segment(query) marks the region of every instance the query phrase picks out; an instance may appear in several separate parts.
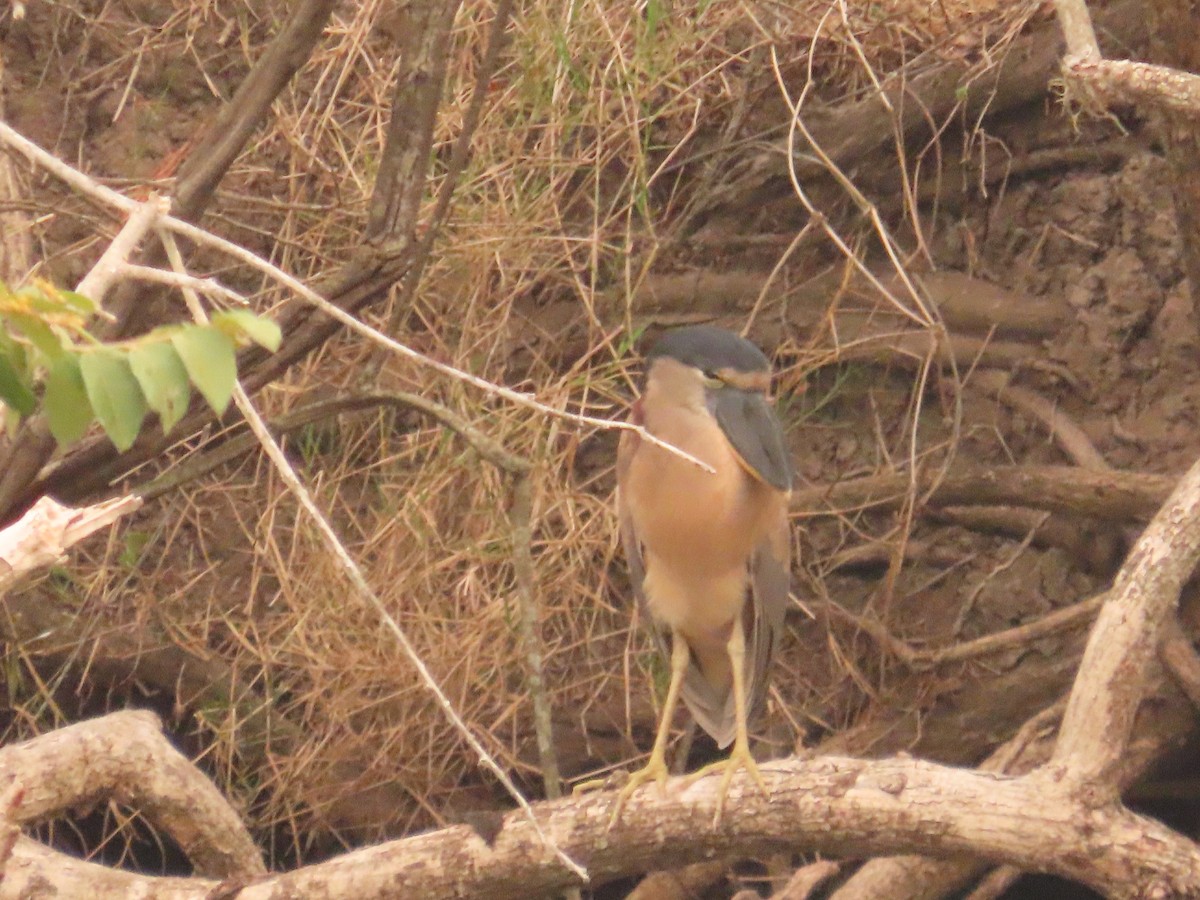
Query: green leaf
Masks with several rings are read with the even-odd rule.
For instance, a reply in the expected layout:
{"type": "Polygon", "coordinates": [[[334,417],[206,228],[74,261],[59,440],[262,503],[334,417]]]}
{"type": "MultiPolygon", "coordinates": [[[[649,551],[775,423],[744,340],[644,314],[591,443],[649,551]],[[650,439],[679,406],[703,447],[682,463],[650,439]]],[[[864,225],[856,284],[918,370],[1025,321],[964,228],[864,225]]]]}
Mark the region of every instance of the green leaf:
{"type": "Polygon", "coordinates": [[[52,362],[47,373],[43,403],[49,427],[59,445],[64,446],[82,437],[93,419],[93,411],[86,392],[78,358],[74,355],[64,354],[52,362]]]}
{"type": "Polygon", "coordinates": [[[131,446],[136,438],[147,410],[147,404],[125,354],[109,348],[102,348],[84,353],[80,356],[80,368],[87,396],[104,430],[117,448],[123,452],[131,446]]]}
{"type": "Polygon", "coordinates": [[[276,322],[246,310],[232,310],[213,314],[212,324],[236,340],[240,338],[246,338],[272,352],[277,350],[281,342],[281,332],[276,322]]]}
{"type": "Polygon", "coordinates": [[[86,317],[93,315],[97,309],[96,304],[89,298],[74,291],[66,290],[59,290],[59,295],[66,305],[76,312],[86,317]]]}
{"type": "Polygon", "coordinates": [[[22,416],[29,416],[36,407],[36,398],[26,384],[17,370],[6,356],[0,354],[0,401],[22,416]]]}
{"type": "Polygon", "coordinates": [[[158,414],[164,434],[168,433],[185,413],[189,405],[190,389],[187,370],[176,349],[168,342],[148,342],[134,348],[129,352],[129,364],[151,409],[158,414]]]}
{"type": "Polygon", "coordinates": [[[64,352],[62,342],[50,327],[35,315],[10,312],[7,317],[13,326],[18,330],[39,350],[49,359],[55,358],[64,352]]]}
{"type": "Polygon", "coordinates": [[[4,316],[0,314],[0,355],[5,355],[16,370],[25,371],[28,366],[28,359],[25,346],[14,339],[11,333],[11,329],[7,324],[4,316]]]}
{"type": "Polygon", "coordinates": [[[183,362],[191,379],[210,406],[218,415],[223,414],[228,405],[236,379],[236,363],[233,341],[222,331],[211,325],[190,327],[171,336],[171,342],[183,362]]]}

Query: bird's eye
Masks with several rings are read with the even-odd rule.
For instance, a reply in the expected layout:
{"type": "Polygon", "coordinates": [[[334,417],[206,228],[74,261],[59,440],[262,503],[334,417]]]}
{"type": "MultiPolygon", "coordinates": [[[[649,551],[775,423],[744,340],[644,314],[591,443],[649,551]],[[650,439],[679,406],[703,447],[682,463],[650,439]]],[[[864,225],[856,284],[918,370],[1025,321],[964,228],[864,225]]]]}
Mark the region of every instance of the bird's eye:
{"type": "Polygon", "coordinates": [[[703,370],[702,372],[705,388],[715,389],[723,387],[725,383],[723,379],[721,379],[717,373],[711,370],[703,370]]]}

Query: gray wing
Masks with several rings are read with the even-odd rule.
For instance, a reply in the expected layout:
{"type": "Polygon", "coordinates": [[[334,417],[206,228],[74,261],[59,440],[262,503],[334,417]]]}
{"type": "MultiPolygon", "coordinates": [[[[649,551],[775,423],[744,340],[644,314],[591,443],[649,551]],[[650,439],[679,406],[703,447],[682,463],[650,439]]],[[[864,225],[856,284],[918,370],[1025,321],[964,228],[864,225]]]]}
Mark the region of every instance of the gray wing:
{"type": "Polygon", "coordinates": [[[770,682],[770,671],[782,638],[789,601],[790,581],[790,535],[785,512],[777,528],[757,549],[751,565],[751,582],[754,622],[747,624],[747,650],[748,720],[752,722],[764,709],[770,682]]]}

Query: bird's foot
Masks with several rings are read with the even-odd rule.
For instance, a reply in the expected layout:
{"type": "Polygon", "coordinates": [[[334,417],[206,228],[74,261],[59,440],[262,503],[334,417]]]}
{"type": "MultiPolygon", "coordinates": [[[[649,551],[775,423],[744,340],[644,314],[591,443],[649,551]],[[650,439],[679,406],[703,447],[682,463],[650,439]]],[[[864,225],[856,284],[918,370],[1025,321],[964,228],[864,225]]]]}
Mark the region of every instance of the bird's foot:
{"type": "Polygon", "coordinates": [[[738,769],[744,769],[755,781],[765,797],[769,798],[770,792],[759,768],[749,749],[748,742],[737,741],[728,757],[709,764],[686,777],[686,786],[701,778],[719,772],[723,773],[719,791],[718,802],[713,821],[714,829],[718,825],[723,815],[727,794],[733,778],[738,769]]]}
{"type": "MultiPolygon", "coordinates": [[[[660,792],[665,794],[665,785],[669,772],[664,756],[660,754],[652,754],[646,766],[629,774],[618,794],[608,825],[609,829],[616,824],[627,800],[642,785],[654,780],[658,785],[660,792]]],[[[608,778],[595,779],[577,784],[572,791],[574,795],[611,787],[612,776],[608,778]]]]}
{"type": "Polygon", "coordinates": [[[572,795],[577,796],[587,793],[605,790],[615,790],[623,787],[629,781],[630,773],[624,769],[615,769],[605,776],[584,781],[574,785],[572,789],[572,795]]]}

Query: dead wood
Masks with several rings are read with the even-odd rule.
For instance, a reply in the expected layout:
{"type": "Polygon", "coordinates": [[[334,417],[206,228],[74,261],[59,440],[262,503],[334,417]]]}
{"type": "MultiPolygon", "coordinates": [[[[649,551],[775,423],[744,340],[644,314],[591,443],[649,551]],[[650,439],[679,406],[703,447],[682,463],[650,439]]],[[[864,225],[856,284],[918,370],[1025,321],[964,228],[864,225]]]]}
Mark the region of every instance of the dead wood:
{"type": "Polygon", "coordinates": [[[889,509],[899,507],[913,490],[928,506],[1015,506],[1088,516],[1099,520],[1144,521],[1156,511],[1177,481],[1170,476],[1118,471],[1097,472],[1068,467],[1038,466],[1006,466],[989,468],[951,469],[947,474],[923,473],[914,477],[904,474],[870,476],[830,485],[803,488],[792,493],[791,508],[798,517],[838,514],[855,509],[889,509]]]}
{"type": "MultiPolygon", "coordinates": [[[[957,272],[930,272],[912,277],[939,314],[950,332],[985,337],[1047,338],[1057,333],[1067,324],[1067,314],[1062,304],[1048,298],[1023,296],[987,281],[957,272]]],[[[646,320],[665,324],[702,320],[707,316],[730,316],[737,309],[748,310],[762,290],[772,285],[768,271],[738,269],[728,270],[693,269],[681,272],[650,274],[640,281],[627,301],[622,291],[606,291],[597,297],[597,312],[616,318],[626,302],[630,302],[646,320]]],[[[802,334],[812,333],[828,315],[831,300],[842,291],[860,295],[852,306],[836,310],[837,317],[869,316],[890,325],[889,333],[911,325],[882,303],[883,298],[859,278],[846,285],[843,272],[829,270],[778,292],[778,299],[785,302],[788,322],[802,334]]],[[[898,279],[881,273],[877,276],[888,290],[900,290],[898,279]]]]}
{"type": "Polygon", "coordinates": [[[869,712],[859,723],[820,742],[816,752],[878,757],[892,753],[909,753],[950,765],[977,765],[998,744],[1017,734],[1032,712],[1055,704],[1072,682],[1085,641],[1082,627],[1072,632],[1068,630],[1040,644],[1013,647],[1012,659],[992,663],[997,671],[988,677],[975,670],[968,674],[949,667],[936,678],[925,672],[892,684],[878,710],[869,712]]]}
{"type": "MultiPolygon", "coordinates": [[[[873,859],[864,864],[833,896],[834,900],[937,900],[965,887],[987,870],[988,865],[975,860],[937,860],[914,855],[873,859]]],[[[1118,783],[1122,792],[1132,789],[1155,762],[1182,747],[1197,734],[1197,721],[1187,697],[1166,679],[1161,679],[1139,712],[1135,736],[1119,770],[1118,783]]],[[[1051,732],[1029,735],[1024,727],[992,754],[992,767],[1009,772],[1026,772],[1048,760],[1052,748],[1053,736],[1051,732]]],[[[1028,722],[1036,723],[1038,716],[1028,722]]]]}
{"type": "Polygon", "coordinates": [[[141,506],[140,498],[126,496],[81,509],[65,507],[50,498],[43,498],[18,521],[0,532],[0,599],[27,573],[56,562],[69,547],[141,506]]]}
{"type": "Polygon", "coordinates": [[[1191,701],[1196,708],[1200,711],[1200,658],[1190,638],[1184,633],[1177,620],[1172,619],[1167,624],[1159,652],[1162,661],[1179,687],[1191,701]]]}
{"type": "Polygon", "coordinates": [[[1126,542],[1120,531],[1120,521],[1101,522],[1080,515],[1048,514],[1035,509],[1004,506],[964,506],[926,509],[925,514],[932,521],[958,526],[979,533],[1000,535],[1015,540],[1023,540],[1032,533],[1032,545],[1041,548],[1056,547],[1065,551],[1080,570],[1097,576],[1108,577],[1114,574],[1126,549],[1126,542]]]}
{"type": "Polygon", "coordinates": [[[1089,625],[1105,601],[1107,594],[1099,594],[1084,601],[1059,609],[1040,618],[1006,630],[941,648],[917,650],[889,635],[883,626],[868,619],[854,616],[832,603],[826,607],[827,612],[847,621],[872,637],[881,647],[911,668],[926,669],[950,663],[959,663],[1007,652],[1020,651],[1047,637],[1081,628],[1089,625]]]}
{"type": "Polygon", "coordinates": [[[307,62],[320,40],[336,4],[333,0],[305,0],[292,8],[288,20],[266,48],[227,104],[222,106],[198,142],[181,165],[172,195],[174,214],[189,220],[197,218],[209,203],[218,184],[252,135],[265,119],[272,104],[300,68],[307,62]]]}
{"type": "Polygon", "coordinates": [[[14,779],[0,795],[0,881],[2,881],[5,870],[21,832],[18,815],[19,808],[24,799],[24,786],[18,781],[14,779]]]}
{"type": "Polygon", "coordinates": [[[1200,20],[1192,3],[1175,0],[1158,0],[1148,5],[1154,25],[1151,48],[1160,65],[1121,59],[1104,59],[1085,0],[1056,0],[1055,7],[1067,46],[1061,67],[1070,97],[1089,108],[1098,109],[1119,106],[1131,106],[1151,112],[1158,121],[1172,173],[1174,205],[1183,249],[1183,264],[1189,280],[1195,305],[1200,273],[1200,165],[1200,75],[1194,74],[1200,66],[1200,55],[1193,38],[1200,20]]]}
{"type": "MultiPolygon", "coordinates": [[[[176,192],[177,212],[186,218],[196,218],[207,206],[218,182],[269,110],[272,102],[313,50],[335,5],[331,0],[307,0],[293,9],[292,15],[239,88],[231,102],[221,108],[203,140],[183,164],[176,192]]],[[[26,421],[17,436],[0,450],[0,521],[20,510],[45,492],[30,493],[26,489],[56,447],[41,415],[26,421]]],[[[128,331],[137,317],[139,327],[147,328],[157,323],[145,313],[151,308],[136,285],[113,301],[111,311],[121,323],[117,331],[128,331]]],[[[99,303],[102,295],[93,297],[99,303]]]]}
{"type": "Polygon", "coordinates": [[[1163,624],[1174,614],[1182,589],[1200,559],[1200,463],[1196,463],[1180,480],[1164,505],[1138,539],[1117,576],[1092,632],[1069,700],[1052,765],[1079,794],[1116,791],[1114,774],[1121,762],[1137,711],[1154,676],[1151,668],[1163,624]]]}
{"type": "MultiPolygon", "coordinates": [[[[270,771],[272,756],[294,754],[309,737],[271,701],[219,658],[194,655],[143,624],[104,628],[78,615],[78,608],[64,608],[43,592],[30,591],[5,598],[5,614],[0,619],[0,639],[18,647],[36,666],[54,671],[69,670],[95,688],[125,694],[137,688],[158,693],[178,715],[187,716],[204,709],[225,711],[237,723],[235,748],[238,764],[250,771],[270,771]]],[[[331,830],[347,838],[376,839],[390,823],[402,820],[413,800],[400,784],[389,782],[358,788],[370,760],[337,759],[330,763],[329,782],[338,786],[325,803],[314,803],[313,815],[331,830]]]]}
{"type": "MultiPolygon", "coordinates": [[[[21,836],[17,840],[0,885],[0,898],[7,900],[28,900],[47,897],[111,899],[143,897],[147,900],[196,900],[195,878],[167,877],[155,879],[150,893],[139,893],[147,889],[145,877],[128,871],[82,861],[52,850],[27,837],[21,836]]],[[[205,900],[214,900],[228,895],[215,892],[205,900]]],[[[214,888],[225,882],[207,881],[214,888]]]]}
{"type": "Polygon", "coordinates": [[[387,246],[388,254],[406,254],[418,216],[418,207],[423,192],[433,138],[433,131],[446,74],[447,56],[446,50],[452,25],[460,3],[424,1],[408,4],[401,48],[402,69],[398,76],[386,141],[368,208],[368,216],[364,237],[368,243],[387,246]]]}
{"type": "MultiPolygon", "coordinates": [[[[1200,559],[1200,532],[1194,527],[1200,515],[1200,462],[1183,477],[1137,542],[1118,575],[1093,627],[1064,714],[1060,734],[1048,763],[1038,769],[1089,810],[1116,803],[1136,764],[1127,749],[1131,746],[1136,714],[1150,712],[1154,706],[1142,702],[1162,688],[1162,671],[1151,666],[1157,651],[1160,631],[1177,604],[1185,582],[1200,559]]],[[[878,880],[866,884],[867,893],[845,891],[843,898],[880,897],[878,880]]],[[[933,880],[929,867],[919,863],[925,883],[933,880]]],[[[1110,884],[1104,891],[1120,895],[1122,888],[1110,884]]],[[[888,879],[889,891],[896,889],[895,877],[888,879]]],[[[1161,887],[1167,897],[1175,890],[1161,887]]],[[[962,872],[953,872],[954,884],[962,872]]]]}
{"type": "MultiPolygon", "coordinates": [[[[733,852],[752,852],[793,843],[797,825],[813,827],[814,821],[832,827],[832,831],[823,831],[810,846],[806,836],[799,843],[816,851],[860,853],[879,852],[880,848],[867,849],[861,842],[866,835],[855,830],[856,815],[867,813],[872,835],[887,834],[889,841],[898,841],[896,828],[902,830],[901,822],[918,825],[923,836],[915,843],[896,848],[947,853],[966,852],[969,845],[974,853],[980,849],[974,842],[979,835],[971,830],[968,814],[981,812],[973,803],[986,797],[1004,797],[1011,786],[1035,784],[1031,792],[1026,791],[1013,798],[1014,808],[1020,810],[1019,832],[1022,836],[1021,846],[1027,847],[1029,821],[1027,817],[1037,797],[1052,803],[1065,817],[1058,824],[1070,823],[1076,829],[1080,821],[1100,822],[1100,831],[1087,838],[1077,836],[1075,840],[1106,840],[1105,828],[1143,828],[1143,821],[1130,822],[1127,814],[1114,807],[1100,810],[1090,806],[1087,814],[1062,808],[1081,801],[1057,786],[1048,787],[1038,779],[989,783],[985,786],[959,782],[959,777],[980,778],[977,773],[958,773],[951,770],[904,769],[900,772],[888,767],[877,770],[850,761],[825,757],[814,762],[814,770],[805,769],[808,764],[793,761],[782,765],[782,770],[791,774],[776,785],[776,799],[784,800],[759,810],[756,806],[762,802],[756,792],[741,798],[735,820],[727,820],[721,835],[722,847],[733,852]],[[799,822],[775,823],[781,830],[764,833],[762,815],[767,809],[792,808],[794,803],[818,803],[818,807],[800,810],[799,822]],[[939,806],[935,798],[938,781],[943,775],[954,780],[950,802],[968,818],[963,820],[948,812],[929,812],[939,806]],[[908,802],[897,803],[895,798],[902,796],[906,801],[915,799],[921,812],[914,823],[908,802]],[[787,793],[797,776],[802,781],[794,798],[787,793]],[[889,820],[887,810],[894,810],[897,816],[906,809],[903,819],[889,820]],[[876,794],[890,798],[881,806],[873,805],[876,794]],[[847,810],[838,805],[852,795],[847,810]],[[742,832],[738,827],[739,821],[747,826],[752,831],[742,832]],[[864,791],[855,785],[876,785],[864,791]],[[930,842],[929,833],[935,833],[939,836],[930,842]],[[824,801],[833,805],[825,808],[824,801]]],[[[437,879],[448,877],[443,866],[449,865],[454,872],[471,871],[481,879],[467,884],[466,889],[487,891],[491,895],[504,897],[500,874],[487,863],[507,866],[502,851],[505,839],[532,827],[522,819],[510,817],[498,836],[495,852],[484,860],[470,845],[472,840],[487,848],[471,831],[469,839],[452,829],[421,839],[399,842],[394,846],[395,854],[375,855],[368,851],[343,857],[327,869],[319,866],[281,877],[278,886],[308,892],[326,884],[325,879],[333,879],[339,887],[350,882],[358,896],[371,896],[388,889],[372,875],[364,879],[356,869],[354,875],[347,874],[356,863],[367,865],[391,886],[395,883],[387,878],[400,877],[400,872],[409,873],[423,860],[434,867],[428,871],[439,872],[430,889],[436,892],[448,888],[449,883],[437,879]],[[355,879],[351,882],[337,881],[344,876],[355,879]],[[422,851],[433,852],[434,856],[422,855],[422,851]]],[[[540,821],[553,838],[566,831],[564,837],[578,844],[560,844],[561,848],[592,867],[594,877],[631,871],[649,863],[635,854],[646,849],[643,843],[648,833],[663,838],[667,844],[655,845],[653,860],[660,865],[665,860],[696,858],[711,849],[701,835],[698,845],[682,849],[686,842],[681,835],[662,831],[667,824],[696,811],[693,799],[698,799],[701,811],[705,804],[703,797],[694,798],[693,794],[706,786],[701,782],[684,792],[683,796],[667,800],[665,809],[652,799],[639,803],[636,797],[631,803],[619,837],[609,836],[606,844],[596,853],[597,837],[577,824],[556,828],[556,815],[560,812],[574,822],[573,815],[582,814],[584,821],[596,820],[599,828],[606,821],[602,807],[588,815],[590,799],[583,801],[584,807],[567,814],[568,804],[561,809],[557,806],[543,807],[549,817],[540,821]],[[629,846],[623,842],[629,827],[635,836],[635,845],[629,846]],[[637,818],[639,806],[645,806],[650,818],[645,821],[637,818]],[[614,847],[622,851],[617,859],[610,859],[606,852],[614,847]]],[[[1189,852],[1182,848],[1176,848],[1153,863],[1151,872],[1140,867],[1136,872],[1127,868],[1133,862],[1119,851],[1114,857],[1097,859],[1096,866],[1103,870],[1100,874],[1066,870],[1066,864],[1049,862],[1040,857],[1031,858],[1025,849],[1018,853],[1010,846],[990,845],[982,851],[984,856],[1026,867],[1046,868],[1096,884],[1102,879],[1109,886],[1120,883],[1118,872],[1124,872],[1124,877],[1168,879],[1164,883],[1182,890],[1190,889],[1192,876],[1189,852]]],[[[565,884],[566,870],[542,860],[543,865],[536,867],[536,873],[517,871],[518,882],[525,891],[543,884],[548,889],[565,884]]],[[[962,744],[985,746],[995,737],[995,720],[989,717],[986,729],[973,729],[962,719],[954,723],[954,736],[962,744]]],[[[976,697],[969,706],[986,713],[997,706],[1000,696],[1011,698],[1014,693],[1010,684],[990,701],[976,697]]],[[[531,831],[518,846],[522,860],[546,851],[539,841],[534,849],[527,842],[538,840],[531,831]]],[[[1047,835],[1057,849],[1063,846],[1060,834],[1047,835]]],[[[902,759],[885,765],[925,766],[902,759]]],[[[685,833],[693,839],[702,834],[702,829],[691,828],[685,833]]],[[[1055,660],[1072,659],[1073,653],[1052,654],[1055,660]]],[[[455,876],[454,888],[463,889],[462,877],[455,876]]],[[[1182,730],[1177,724],[1169,733],[1178,737],[1182,730]]],[[[19,870],[20,852],[14,856],[14,867],[19,870]]],[[[1047,822],[1038,818],[1036,827],[1047,827],[1047,822]]],[[[1147,708],[1158,711],[1163,704],[1152,704],[1147,708]]],[[[1031,683],[1027,673],[1023,673],[1022,682],[1031,683]]],[[[1152,839],[1161,840],[1163,835],[1151,834],[1152,839]]],[[[1032,707],[1026,702],[1021,709],[1027,710],[1032,707]]],[[[245,896],[253,896],[254,885],[245,896]]],[[[429,883],[423,883],[417,890],[423,890],[429,883]]],[[[377,848],[378,853],[385,854],[385,848],[377,848]]],[[[883,849],[897,847],[893,842],[883,849]]],[[[922,732],[929,733],[930,729],[923,726],[922,732]]],[[[1175,510],[1167,510],[1169,519],[1175,510]]],[[[199,883],[198,890],[208,886],[199,883]]],[[[987,840],[996,840],[993,833],[987,840]]],[[[996,811],[989,807],[989,815],[996,811]]]]}
{"type": "MultiPolygon", "coordinates": [[[[539,825],[559,848],[587,867],[594,884],[637,871],[728,852],[749,855],[796,849],[860,857],[895,851],[955,856],[967,853],[1029,869],[1054,872],[1119,896],[1132,897],[1146,885],[1159,885],[1165,896],[1185,896],[1200,890],[1200,851],[1166,827],[1112,805],[1084,809],[1051,779],[1033,775],[1015,778],[949,768],[911,759],[871,761],[824,757],[806,761],[791,759],[762,766],[771,799],[739,780],[731,790],[726,816],[715,831],[710,826],[719,795],[717,779],[704,779],[684,789],[678,779],[669,780],[665,798],[644,790],[629,800],[619,828],[607,829],[613,793],[538,804],[539,825]]],[[[282,896],[341,895],[370,900],[377,897],[470,895],[518,899],[579,884],[520,813],[510,814],[491,846],[465,825],[352,852],[326,863],[257,880],[241,889],[240,900],[282,896]]],[[[171,896],[201,898],[216,885],[198,878],[190,892],[179,893],[173,883],[171,896]]],[[[157,897],[154,878],[137,879],[143,897],[157,897]]],[[[5,881],[0,897],[14,896],[21,885],[5,881]]]]}
{"type": "Polygon", "coordinates": [[[729,864],[725,861],[696,863],[679,869],[655,872],[645,878],[626,896],[624,900],[692,900],[721,879],[728,872],[729,864]]]}
{"type": "MultiPolygon", "coordinates": [[[[48,459],[55,445],[45,415],[38,414],[24,420],[13,439],[0,447],[0,521],[4,521],[6,512],[12,512],[12,502],[48,459]]],[[[105,294],[115,281],[118,268],[127,262],[165,204],[158,198],[154,198],[129,210],[129,216],[118,234],[75,289],[98,305],[103,303],[105,294]]],[[[30,504],[36,500],[36,496],[29,499],[30,504]]]]}
{"type": "Polygon", "coordinates": [[[1031,415],[1041,422],[1066,455],[1082,468],[1101,472],[1111,468],[1087,435],[1070,417],[1055,404],[1035,392],[1013,384],[1009,373],[985,369],[974,373],[969,384],[995,395],[1000,402],[1031,415]]]}
{"type": "Polygon", "coordinates": [[[807,900],[822,884],[838,874],[842,867],[840,863],[828,860],[823,860],[806,865],[797,870],[782,889],[772,895],[772,900],[807,900]]]}
{"type": "MultiPolygon", "coordinates": [[[[14,819],[22,824],[43,822],[84,806],[111,799],[143,812],[176,841],[200,874],[207,877],[254,876],[265,872],[258,849],[236,813],[210,782],[164,739],[157,716],[143,711],[125,711],[84,722],[0,750],[0,769],[7,783],[21,784],[24,796],[14,811],[14,819]]],[[[12,869],[1,887],[9,892],[12,869]]]]}

